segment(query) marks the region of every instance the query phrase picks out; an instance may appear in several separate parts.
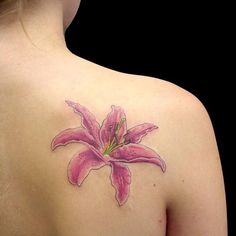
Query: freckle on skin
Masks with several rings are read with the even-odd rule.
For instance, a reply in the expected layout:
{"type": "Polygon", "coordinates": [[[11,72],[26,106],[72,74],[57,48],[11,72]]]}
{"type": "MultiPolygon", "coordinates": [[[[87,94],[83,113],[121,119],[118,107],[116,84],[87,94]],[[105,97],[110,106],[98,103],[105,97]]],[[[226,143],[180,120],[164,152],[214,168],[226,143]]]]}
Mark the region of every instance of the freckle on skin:
{"type": "Polygon", "coordinates": [[[156,184],[153,184],[154,187],[156,187],[156,184]]]}
{"type": "Polygon", "coordinates": [[[184,183],[184,179],[182,179],[183,184],[184,183]]]}
{"type": "Polygon", "coordinates": [[[162,220],[160,218],[158,222],[161,223],[162,223],[162,220]]]}

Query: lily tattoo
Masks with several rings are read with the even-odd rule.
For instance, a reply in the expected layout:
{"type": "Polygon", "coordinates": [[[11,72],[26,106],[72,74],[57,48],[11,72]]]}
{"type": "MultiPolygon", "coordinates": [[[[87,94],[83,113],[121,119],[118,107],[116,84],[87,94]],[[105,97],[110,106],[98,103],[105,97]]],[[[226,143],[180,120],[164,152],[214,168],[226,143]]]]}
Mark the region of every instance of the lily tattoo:
{"type": "Polygon", "coordinates": [[[66,100],[66,103],[77,113],[81,116],[82,127],[69,128],[59,133],[53,140],[51,144],[52,151],[58,147],[77,142],[85,145],[88,148],[84,151],[76,153],[69,163],[67,171],[70,184],[81,186],[85,178],[89,175],[90,171],[99,169],[106,165],[111,166],[111,173],[110,177],[112,186],[115,188],[116,194],[115,196],[119,206],[123,205],[127,200],[129,196],[129,190],[131,182],[131,173],[126,163],[149,163],[159,166],[164,173],[166,169],[166,166],[164,161],[155,151],[140,143],[143,137],[158,127],[151,123],[144,123],[133,127],[127,130],[126,118],[124,110],[119,106],[111,105],[112,109],[100,126],[95,117],[87,108],[78,103],[66,100]]]}

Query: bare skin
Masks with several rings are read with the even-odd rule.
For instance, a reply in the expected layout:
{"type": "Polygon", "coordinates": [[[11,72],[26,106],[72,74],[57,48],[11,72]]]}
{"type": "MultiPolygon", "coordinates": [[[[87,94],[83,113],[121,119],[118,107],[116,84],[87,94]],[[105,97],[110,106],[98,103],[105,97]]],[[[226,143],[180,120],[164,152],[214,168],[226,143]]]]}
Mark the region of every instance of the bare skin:
{"type": "Polygon", "coordinates": [[[28,16],[27,28],[38,48],[32,46],[17,23],[12,24],[10,28],[0,27],[0,47],[1,51],[0,62],[0,172],[0,235],[9,236],[27,235],[70,236],[78,235],[127,236],[151,235],[166,236],[197,236],[201,235],[214,236],[227,236],[225,197],[221,166],[213,129],[206,110],[196,97],[184,90],[168,82],[148,77],[124,74],[107,69],[77,57],[68,51],[64,42],[63,30],[68,26],[62,25],[59,19],[60,5],[51,12],[38,10],[38,16],[47,21],[43,14],[50,15],[50,24],[40,24],[36,31],[33,23],[37,16],[28,16]],[[119,208],[114,197],[115,192],[109,180],[110,169],[107,165],[98,171],[92,171],[81,187],[74,186],[68,183],[66,169],[72,155],[76,152],[86,148],[78,142],[51,152],[50,145],[53,137],[65,128],[81,126],[81,119],[64,103],[66,99],[78,102],[93,112],[100,124],[110,110],[111,105],[122,106],[126,113],[128,126],[132,127],[143,122],[155,123],[160,128],[144,138],[142,143],[155,150],[162,156],[168,167],[164,175],[156,165],[139,163],[129,165],[132,175],[129,200],[119,208]]]}

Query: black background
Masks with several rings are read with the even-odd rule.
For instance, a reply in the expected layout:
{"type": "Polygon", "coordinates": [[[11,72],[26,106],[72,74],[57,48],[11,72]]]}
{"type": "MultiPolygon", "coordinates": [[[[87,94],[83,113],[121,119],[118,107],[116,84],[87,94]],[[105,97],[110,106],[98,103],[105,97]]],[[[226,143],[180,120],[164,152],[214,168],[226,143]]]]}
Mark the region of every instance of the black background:
{"type": "Polygon", "coordinates": [[[228,74],[226,55],[227,50],[226,29],[222,19],[223,8],[216,3],[196,2],[181,2],[157,1],[109,0],[82,0],[78,14],[66,33],[66,39],[68,47],[74,54],[103,66],[124,72],[157,77],[174,83],[186,89],[198,97],[206,107],[213,123],[221,157],[227,195],[229,235],[234,235],[232,226],[233,212],[232,208],[233,198],[232,182],[233,160],[231,138],[233,133],[234,125],[231,121],[234,108],[232,102],[231,78],[228,74]]]}

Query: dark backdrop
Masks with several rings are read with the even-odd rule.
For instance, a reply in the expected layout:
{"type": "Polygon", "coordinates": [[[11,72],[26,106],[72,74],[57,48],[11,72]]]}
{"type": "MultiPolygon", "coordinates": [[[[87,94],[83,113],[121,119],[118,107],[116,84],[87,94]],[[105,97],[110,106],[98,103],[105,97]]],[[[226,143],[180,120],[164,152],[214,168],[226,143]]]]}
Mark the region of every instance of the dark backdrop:
{"type": "Polygon", "coordinates": [[[233,168],[230,135],[234,127],[230,122],[233,107],[231,103],[230,82],[225,65],[225,51],[227,46],[221,38],[225,31],[220,14],[220,6],[215,3],[207,5],[206,2],[174,2],[165,1],[103,0],[82,0],[81,6],[74,21],[65,34],[68,48],[75,54],[96,63],[119,71],[156,77],[172,82],[186,89],[198,97],[206,107],[212,120],[215,131],[221,157],[227,194],[230,235],[233,235],[232,221],[233,215],[232,204],[232,185],[231,175],[233,168]]]}

